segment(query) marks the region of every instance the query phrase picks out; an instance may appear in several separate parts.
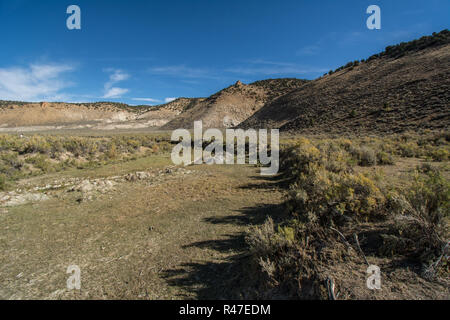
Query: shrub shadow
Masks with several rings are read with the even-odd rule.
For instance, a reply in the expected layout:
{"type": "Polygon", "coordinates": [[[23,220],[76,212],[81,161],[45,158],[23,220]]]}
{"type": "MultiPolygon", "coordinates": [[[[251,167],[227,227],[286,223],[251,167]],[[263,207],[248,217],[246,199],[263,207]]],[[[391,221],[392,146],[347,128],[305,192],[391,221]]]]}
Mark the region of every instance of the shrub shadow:
{"type": "Polygon", "coordinates": [[[288,189],[292,179],[290,179],[286,178],[281,175],[277,175],[273,176],[255,176],[251,178],[256,179],[260,180],[259,181],[263,180],[265,182],[261,183],[248,184],[240,187],[242,189],[275,189],[273,188],[282,189],[288,189]]]}
{"type": "MultiPolygon", "coordinates": [[[[251,257],[247,249],[245,241],[245,232],[237,234],[229,234],[221,239],[196,242],[190,243],[182,248],[185,249],[194,247],[206,250],[214,250],[224,254],[228,257],[212,262],[196,262],[186,263],[173,269],[165,270],[163,277],[171,287],[183,288],[178,298],[192,298],[192,293],[194,293],[195,298],[208,300],[213,299],[251,299],[252,295],[250,273],[251,257]]],[[[205,222],[212,224],[232,224],[241,226],[246,225],[259,225],[263,223],[268,216],[274,217],[281,216],[285,213],[284,205],[264,204],[253,207],[245,207],[236,211],[234,211],[240,213],[223,217],[209,217],[204,219],[205,222]]],[[[269,188],[274,187],[271,182],[269,188]]]]}

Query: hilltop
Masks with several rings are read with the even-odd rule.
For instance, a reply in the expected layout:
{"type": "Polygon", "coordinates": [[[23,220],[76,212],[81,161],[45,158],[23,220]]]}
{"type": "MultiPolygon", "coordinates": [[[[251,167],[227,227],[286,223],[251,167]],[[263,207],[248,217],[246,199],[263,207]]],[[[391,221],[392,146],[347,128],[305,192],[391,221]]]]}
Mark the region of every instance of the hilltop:
{"type": "Polygon", "coordinates": [[[152,126],[159,127],[164,125],[170,121],[174,119],[183,112],[192,108],[199,103],[205,100],[204,98],[179,98],[175,100],[166,104],[156,106],[152,108],[148,111],[142,114],[137,117],[138,120],[146,120],[148,124],[152,126]]]}
{"type": "Polygon", "coordinates": [[[162,127],[164,129],[191,128],[195,120],[202,120],[205,127],[224,128],[237,126],[266,104],[283,95],[291,91],[304,85],[308,80],[292,79],[270,79],[268,80],[258,81],[247,85],[239,81],[232,85],[220,91],[206,99],[197,102],[174,119],[162,127]]]}

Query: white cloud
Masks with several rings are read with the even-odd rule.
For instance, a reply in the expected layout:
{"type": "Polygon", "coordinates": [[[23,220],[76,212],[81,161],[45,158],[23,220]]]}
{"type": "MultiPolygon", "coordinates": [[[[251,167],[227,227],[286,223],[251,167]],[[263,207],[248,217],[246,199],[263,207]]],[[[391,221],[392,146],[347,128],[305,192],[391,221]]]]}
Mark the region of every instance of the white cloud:
{"type": "Polygon", "coordinates": [[[137,101],[142,101],[156,103],[160,103],[161,101],[161,100],[150,98],[132,98],[132,100],[137,101]]]}
{"type": "Polygon", "coordinates": [[[129,92],[129,90],[125,88],[116,87],[112,87],[108,89],[107,88],[103,97],[104,98],[120,98],[120,97],[128,92],[129,92]]]}
{"type": "Polygon", "coordinates": [[[105,83],[104,88],[104,93],[103,98],[119,98],[124,94],[126,94],[130,90],[126,88],[114,87],[115,84],[119,82],[127,80],[130,76],[126,73],[119,69],[115,69],[109,68],[110,69],[105,69],[106,72],[110,73],[109,80],[109,81],[105,83]]]}
{"type": "Polygon", "coordinates": [[[111,83],[115,83],[121,81],[127,80],[129,77],[129,75],[120,70],[114,70],[112,74],[110,76],[110,81],[111,83]]]}
{"type": "Polygon", "coordinates": [[[168,103],[173,101],[177,99],[176,97],[167,97],[169,98],[165,98],[165,103],[168,103]]]}
{"type": "Polygon", "coordinates": [[[297,56],[308,56],[315,55],[319,53],[320,53],[320,47],[317,45],[308,45],[298,50],[296,53],[297,56]]]}
{"type": "Polygon", "coordinates": [[[73,70],[73,66],[61,64],[33,64],[28,67],[20,67],[0,68],[0,99],[10,100],[33,101],[53,101],[66,99],[67,95],[61,92],[61,90],[73,84],[63,78],[63,74],[73,70]]]}
{"type": "Polygon", "coordinates": [[[316,73],[325,72],[326,69],[298,65],[294,63],[284,62],[280,62],[261,60],[252,60],[254,61],[249,61],[247,65],[243,66],[239,66],[227,69],[226,71],[229,72],[244,75],[262,75],[266,76],[281,75],[296,75],[312,73],[316,73]]]}
{"type": "Polygon", "coordinates": [[[153,103],[163,103],[161,102],[167,103],[171,102],[179,98],[173,97],[167,97],[169,98],[165,98],[164,101],[158,100],[160,99],[148,98],[132,98],[132,100],[137,101],[141,101],[153,103]]]}
{"type": "Polygon", "coordinates": [[[184,65],[173,65],[171,66],[163,66],[150,68],[149,71],[152,74],[170,76],[184,78],[194,78],[215,79],[219,78],[210,70],[205,68],[196,68],[188,67],[184,65]]]}
{"type": "Polygon", "coordinates": [[[150,73],[158,75],[177,77],[183,79],[208,79],[221,80],[231,77],[225,73],[239,74],[243,76],[248,75],[272,76],[275,75],[296,75],[312,73],[319,73],[327,71],[328,69],[311,67],[298,65],[294,63],[270,61],[258,59],[256,60],[245,61],[245,65],[239,65],[228,68],[224,70],[215,70],[203,68],[193,68],[183,65],[179,65],[155,67],[148,69],[150,73]]]}

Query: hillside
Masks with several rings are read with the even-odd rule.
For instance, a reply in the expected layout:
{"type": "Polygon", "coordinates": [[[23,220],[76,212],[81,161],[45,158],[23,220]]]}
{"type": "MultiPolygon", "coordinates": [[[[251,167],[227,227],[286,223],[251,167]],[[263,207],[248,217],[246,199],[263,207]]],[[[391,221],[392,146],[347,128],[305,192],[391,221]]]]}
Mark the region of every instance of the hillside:
{"type": "Polygon", "coordinates": [[[205,127],[223,128],[236,126],[249,117],[267,103],[295,89],[301,87],[307,80],[291,79],[270,79],[268,80],[259,81],[246,85],[239,81],[235,84],[221,91],[202,101],[197,102],[177,117],[162,127],[162,129],[191,128],[195,120],[202,120],[205,127]]]}
{"type": "Polygon", "coordinates": [[[121,122],[135,119],[139,114],[148,110],[149,106],[140,106],[132,107],[124,104],[108,102],[88,103],[77,104],[73,103],[52,102],[30,103],[10,101],[0,101],[0,127],[36,126],[63,125],[79,125],[98,122],[104,123],[121,122]]]}
{"type": "Polygon", "coordinates": [[[316,80],[312,81],[289,93],[267,104],[239,126],[245,128],[271,127],[293,132],[308,133],[332,133],[353,132],[364,133],[370,132],[387,134],[393,132],[422,129],[447,129],[450,123],[449,103],[450,99],[450,32],[445,30],[437,34],[395,46],[386,47],[386,51],[371,57],[367,60],[353,62],[316,80]]]}
{"type": "Polygon", "coordinates": [[[148,111],[138,116],[136,120],[146,120],[149,126],[155,126],[157,127],[162,126],[174,119],[183,112],[193,107],[204,100],[204,98],[179,98],[175,100],[166,104],[160,105],[153,107],[148,111]]]}
{"type": "Polygon", "coordinates": [[[7,131],[9,127],[26,130],[38,127],[50,129],[79,128],[105,129],[107,130],[125,128],[123,129],[154,127],[159,127],[165,124],[196,103],[203,100],[202,98],[180,98],[166,104],[155,106],[142,105],[138,106],[131,106],[126,104],[109,102],[83,103],[78,104],[74,103],[50,102],[33,103],[14,101],[0,101],[0,127],[7,131]]]}
{"type": "Polygon", "coordinates": [[[0,131],[34,129],[84,128],[108,130],[123,129],[156,128],[167,130],[179,128],[192,128],[194,121],[202,119],[204,127],[225,128],[231,127],[254,128],[274,128],[297,133],[388,133],[426,129],[447,129],[450,123],[450,31],[444,30],[438,33],[409,42],[387,47],[385,51],[374,55],[365,60],[351,62],[313,81],[292,78],[264,80],[246,84],[239,81],[207,98],[180,98],[160,106],[130,106],[125,104],[108,102],[88,103],[34,103],[7,101],[0,101],[0,131]]]}

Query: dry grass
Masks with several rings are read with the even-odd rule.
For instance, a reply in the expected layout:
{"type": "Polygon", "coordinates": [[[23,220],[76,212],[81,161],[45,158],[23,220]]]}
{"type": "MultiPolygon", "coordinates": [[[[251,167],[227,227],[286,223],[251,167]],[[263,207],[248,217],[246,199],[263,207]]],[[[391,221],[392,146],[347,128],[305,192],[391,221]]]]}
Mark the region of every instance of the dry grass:
{"type": "MultiPolygon", "coordinates": [[[[289,298],[296,295],[297,284],[280,266],[288,266],[294,270],[302,270],[303,291],[310,298],[326,298],[322,277],[333,273],[342,298],[380,299],[385,298],[442,298],[446,296],[445,286],[422,279],[413,265],[395,262],[373,250],[381,243],[370,238],[377,228],[385,228],[382,222],[363,222],[338,227],[349,240],[356,231],[370,262],[381,266],[388,277],[383,283],[387,291],[372,293],[365,288],[365,270],[362,258],[346,246],[333,231],[299,221],[290,221],[291,215],[284,203],[290,177],[261,178],[255,166],[190,166],[178,171],[171,167],[170,154],[162,152],[108,162],[96,166],[79,169],[71,167],[61,171],[28,176],[15,181],[15,188],[26,190],[76,178],[82,180],[114,177],[142,171],[153,173],[151,179],[131,181],[119,180],[112,190],[94,191],[88,201],[77,191],[71,192],[65,187],[44,190],[50,200],[0,209],[0,299],[152,299],[289,298]],[[274,224],[266,226],[264,240],[252,239],[260,247],[251,251],[244,240],[250,225],[255,231],[270,216],[274,224]],[[66,290],[67,266],[77,264],[82,271],[82,291],[66,290]],[[294,253],[278,266],[276,258],[287,252],[294,253]],[[267,290],[265,281],[284,290],[267,290]],[[324,247],[318,256],[314,249],[318,243],[324,247]],[[408,276],[413,284],[401,284],[408,276]]],[[[428,149],[413,137],[405,142],[416,142],[420,158],[403,158],[399,150],[404,139],[382,140],[371,138],[356,140],[318,138],[311,141],[320,156],[314,157],[314,148],[308,149],[314,162],[321,161],[325,168],[336,174],[352,173],[356,176],[366,175],[381,191],[388,187],[395,189],[408,187],[411,175],[419,168],[422,172],[440,169],[448,180],[448,161],[428,163],[427,152],[436,148],[448,148],[445,142],[434,143],[432,149],[428,149]],[[359,152],[352,153],[350,147],[379,149],[381,143],[385,152],[395,157],[395,165],[358,166],[359,152]]],[[[115,137],[98,135],[80,136],[90,141],[124,141],[139,140],[139,134],[115,137]]],[[[298,174],[306,167],[299,166],[298,174]]]]}
{"type": "MultiPolygon", "coordinates": [[[[11,299],[140,299],[217,298],[239,296],[239,290],[233,291],[229,281],[234,275],[231,267],[233,260],[245,251],[242,235],[248,223],[265,219],[265,212],[252,215],[252,207],[265,203],[280,203],[282,196],[280,191],[260,192],[258,185],[246,187],[257,173],[256,168],[245,166],[197,166],[188,168],[195,171],[186,176],[167,175],[154,182],[124,182],[112,192],[99,195],[91,202],[77,203],[78,194],[57,190],[50,193],[51,201],[11,208],[0,216],[2,228],[0,241],[2,254],[0,258],[1,289],[0,297],[11,299]],[[70,292],[65,289],[67,277],[65,270],[71,263],[80,266],[82,273],[82,291],[70,292]]],[[[150,157],[113,165],[81,171],[69,171],[25,180],[23,184],[40,184],[75,174],[86,177],[112,175],[143,170],[163,168],[171,163],[167,155],[150,157]]]]}

